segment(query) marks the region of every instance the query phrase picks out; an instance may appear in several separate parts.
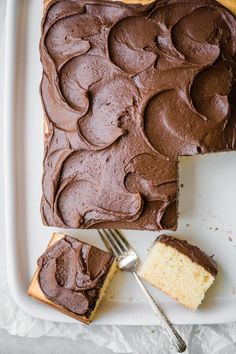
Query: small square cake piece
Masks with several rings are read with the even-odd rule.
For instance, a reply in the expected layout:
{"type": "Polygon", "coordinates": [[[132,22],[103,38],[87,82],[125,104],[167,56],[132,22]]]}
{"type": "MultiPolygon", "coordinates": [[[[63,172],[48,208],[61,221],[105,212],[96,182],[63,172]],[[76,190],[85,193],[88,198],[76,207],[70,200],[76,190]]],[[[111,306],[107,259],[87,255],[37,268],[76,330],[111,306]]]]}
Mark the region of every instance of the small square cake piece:
{"type": "Polygon", "coordinates": [[[171,236],[161,235],[157,239],[146,260],[139,271],[140,276],[188,308],[194,310],[196,310],[203,300],[206,292],[212,284],[217,274],[217,270],[216,265],[212,258],[208,256],[201,250],[198,247],[191,245],[186,241],[180,240],[171,236]]]}
{"type": "Polygon", "coordinates": [[[54,233],[47,249],[38,260],[38,267],[31,282],[28,292],[28,294],[37,300],[47,304],[64,313],[86,324],[91,322],[98,307],[105,293],[105,291],[113,276],[117,268],[116,265],[115,257],[106,251],[101,250],[96,247],[71,237],[61,234],[54,233]]]}

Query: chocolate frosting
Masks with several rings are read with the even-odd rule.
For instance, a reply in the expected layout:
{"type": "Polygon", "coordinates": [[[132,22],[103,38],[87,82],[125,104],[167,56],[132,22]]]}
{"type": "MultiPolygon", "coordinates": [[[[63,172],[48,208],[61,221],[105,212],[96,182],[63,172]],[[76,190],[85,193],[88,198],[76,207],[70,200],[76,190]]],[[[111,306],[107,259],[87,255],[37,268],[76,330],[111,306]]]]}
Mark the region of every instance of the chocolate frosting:
{"type": "Polygon", "coordinates": [[[218,270],[217,270],[215,261],[205,253],[199,248],[196,246],[189,244],[187,241],[178,239],[177,238],[165,235],[160,235],[156,240],[156,242],[160,242],[165,244],[176,249],[180,252],[188,257],[194,262],[200,265],[213,275],[215,277],[217,274],[218,270]]]}
{"type": "Polygon", "coordinates": [[[38,260],[39,272],[38,278],[41,289],[47,298],[57,304],[62,306],[69,311],[82,316],[89,318],[96,304],[100,290],[103,285],[105,278],[115,258],[109,253],[100,249],[71,237],[67,236],[58,241],[45,252],[38,260]]]}
{"type": "Polygon", "coordinates": [[[43,221],[47,225],[68,228],[87,228],[112,227],[153,230],[164,229],[175,229],[177,225],[177,210],[176,205],[178,156],[232,150],[236,149],[236,79],[236,17],[214,0],[160,0],[147,5],[128,5],[121,2],[80,0],[52,1],[46,8],[42,24],[42,35],[40,49],[43,71],[41,91],[46,120],[43,189],[41,208],[43,221]]]}

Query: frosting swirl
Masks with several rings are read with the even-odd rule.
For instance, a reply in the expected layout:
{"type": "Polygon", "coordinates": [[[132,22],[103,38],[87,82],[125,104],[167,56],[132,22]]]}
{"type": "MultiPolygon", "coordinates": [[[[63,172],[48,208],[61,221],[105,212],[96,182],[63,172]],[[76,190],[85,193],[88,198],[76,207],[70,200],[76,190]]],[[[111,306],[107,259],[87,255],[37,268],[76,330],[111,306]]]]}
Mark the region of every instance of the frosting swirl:
{"type": "Polygon", "coordinates": [[[176,229],[177,211],[176,205],[178,156],[232,150],[236,149],[236,110],[234,102],[236,98],[236,18],[225,8],[213,0],[159,0],[147,5],[128,5],[121,2],[82,0],[59,1],[53,0],[46,9],[43,20],[40,49],[43,71],[41,90],[46,122],[43,192],[41,207],[43,221],[47,225],[69,228],[114,227],[134,229],[176,229]]]}
{"type": "Polygon", "coordinates": [[[66,235],[64,238],[58,241],[45,252],[38,260],[39,272],[38,278],[40,286],[47,298],[60,305],[72,312],[78,315],[83,315],[88,319],[95,306],[99,295],[100,289],[111,266],[114,259],[112,255],[93,246],[82,242],[66,235]]]}

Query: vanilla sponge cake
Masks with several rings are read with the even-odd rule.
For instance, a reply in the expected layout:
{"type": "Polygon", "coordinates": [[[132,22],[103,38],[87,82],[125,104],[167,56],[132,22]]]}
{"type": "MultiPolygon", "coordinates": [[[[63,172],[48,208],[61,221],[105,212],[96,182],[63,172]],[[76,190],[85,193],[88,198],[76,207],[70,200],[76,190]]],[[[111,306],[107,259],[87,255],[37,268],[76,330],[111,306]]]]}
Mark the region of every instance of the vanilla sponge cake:
{"type": "Polygon", "coordinates": [[[54,233],[47,249],[38,260],[38,267],[29,286],[28,294],[37,300],[49,305],[63,313],[72,317],[88,325],[93,319],[96,311],[117,268],[116,265],[115,257],[108,252],[101,250],[96,247],[72,237],[67,236],[63,234],[54,233]]]}
{"type": "Polygon", "coordinates": [[[212,284],[217,274],[217,270],[216,265],[212,258],[208,256],[196,246],[191,245],[186,241],[180,240],[171,236],[161,235],[155,242],[146,260],[143,264],[139,272],[140,276],[188,308],[194,310],[196,310],[203,300],[206,292],[212,284]]]}

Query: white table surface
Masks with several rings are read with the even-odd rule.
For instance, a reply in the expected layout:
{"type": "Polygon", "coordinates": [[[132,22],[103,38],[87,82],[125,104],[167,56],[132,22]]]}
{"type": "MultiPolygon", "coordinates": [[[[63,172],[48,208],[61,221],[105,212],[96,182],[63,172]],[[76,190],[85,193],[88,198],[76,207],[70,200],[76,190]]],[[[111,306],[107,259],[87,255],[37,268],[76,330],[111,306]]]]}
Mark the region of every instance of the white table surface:
{"type": "MultiPolygon", "coordinates": [[[[38,320],[29,316],[21,311],[14,303],[9,293],[5,273],[4,244],[4,237],[8,237],[4,233],[4,226],[3,219],[4,211],[3,196],[4,192],[3,177],[3,173],[0,173],[0,354],[55,353],[79,353],[84,354],[89,353],[106,354],[114,352],[119,353],[131,353],[166,354],[171,353],[168,342],[161,328],[152,326],[112,326],[86,327],[82,325],[66,324],[61,324],[45,321],[38,320]],[[9,336],[9,333],[16,336],[9,336]],[[43,341],[40,337],[44,336],[43,341]],[[20,336],[25,338],[15,337],[20,336]]],[[[188,344],[188,353],[195,354],[207,353],[222,354],[236,354],[236,324],[227,324],[225,325],[197,326],[183,326],[179,327],[180,332],[183,334],[188,344]]],[[[4,27],[6,0],[0,0],[0,118],[0,161],[3,161],[3,127],[2,110],[3,104],[2,100],[3,94],[3,63],[4,41],[4,27]]]]}

